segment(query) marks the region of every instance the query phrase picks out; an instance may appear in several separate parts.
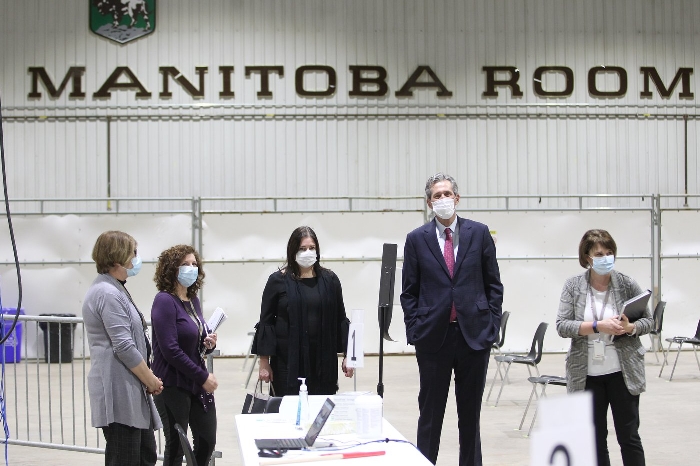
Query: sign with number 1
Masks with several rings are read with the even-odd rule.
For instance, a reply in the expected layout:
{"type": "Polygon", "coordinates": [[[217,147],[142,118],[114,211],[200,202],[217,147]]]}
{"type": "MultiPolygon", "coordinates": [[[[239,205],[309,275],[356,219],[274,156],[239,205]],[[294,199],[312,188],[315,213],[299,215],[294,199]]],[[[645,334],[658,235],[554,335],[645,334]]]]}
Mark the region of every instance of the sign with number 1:
{"type": "Polygon", "coordinates": [[[349,328],[346,365],[347,367],[358,368],[364,367],[364,325],[363,321],[364,315],[364,310],[353,310],[351,323],[349,328]]]}

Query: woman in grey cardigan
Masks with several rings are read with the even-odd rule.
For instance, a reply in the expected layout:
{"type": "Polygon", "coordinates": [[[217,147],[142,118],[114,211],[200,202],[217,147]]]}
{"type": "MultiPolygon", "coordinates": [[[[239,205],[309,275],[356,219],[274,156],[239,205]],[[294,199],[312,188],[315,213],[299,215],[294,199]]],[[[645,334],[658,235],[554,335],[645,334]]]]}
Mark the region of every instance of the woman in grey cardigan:
{"type": "Polygon", "coordinates": [[[150,395],[159,393],[163,390],[162,382],[151,371],[149,365],[151,348],[147,336],[146,322],[125,287],[126,278],[137,274],[141,266],[134,238],[120,231],[109,231],[100,235],[93,249],[92,256],[99,274],[90,287],[85,297],[82,312],[90,349],[91,367],[88,377],[88,383],[93,427],[102,428],[106,442],[105,453],[105,466],[150,466],[156,464],[157,457],[154,430],[161,428],[161,422],[150,395]]]}
{"type": "Polygon", "coordinates": [[[566,362],[567,387],[569,392],[588,390],[593,393],[594,417],[598,466],[610,465],[607,443],[607,410],[611,406],[616,434],[625,466],[643,466],[645,462],[643,447],[638,433],[639,423],[639,394],[645,390],[644,348],[638,337],[651,331],[653,321],[647,308],[643,316],[632,323],[624,314],[620,315],[623,302],[642,293],[642,289],[632,278],[613,270],[617,247],[611,235],[606,230],[588,230],[579,243],[579,263],[586,271],[567,280],[562,291],[556,323],[557,331],[561,337],[572,339],[566,362]],[[615,335],[624,337],[612,340],[615,335]]]}

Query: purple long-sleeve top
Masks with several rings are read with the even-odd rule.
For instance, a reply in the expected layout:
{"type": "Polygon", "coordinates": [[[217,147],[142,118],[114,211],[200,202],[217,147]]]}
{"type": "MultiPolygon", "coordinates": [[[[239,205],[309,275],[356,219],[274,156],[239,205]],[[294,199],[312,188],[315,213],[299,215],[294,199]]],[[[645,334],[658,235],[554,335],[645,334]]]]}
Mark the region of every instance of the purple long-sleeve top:
{"type": "MultiPolygon", "coordinates": [[[[183,303],[178,297],[166,292],[159,292],[154,300],[151,312],[153,335],[153,358],[152,371],[156,376],[161,378],[165,387],[178,387],[189,391],[194,394],[200,395],[204,393],[203,385],[207,379],[209,374],[200,353],[201,343],[206,335],[205,324],[200,334],[198,327],[188,313],[185,307],[189,303],[183,303]]],[[[191,301],[200,320],[204,323],[203,317],[199,300],[195,297],[191,301]]]]}

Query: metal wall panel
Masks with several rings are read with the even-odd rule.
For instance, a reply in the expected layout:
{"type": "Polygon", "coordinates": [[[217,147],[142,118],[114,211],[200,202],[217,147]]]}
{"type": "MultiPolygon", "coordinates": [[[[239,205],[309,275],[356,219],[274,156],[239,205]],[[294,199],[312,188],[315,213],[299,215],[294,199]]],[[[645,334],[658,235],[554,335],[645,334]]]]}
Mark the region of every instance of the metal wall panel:
{"type": "MultiPolygon", "coordinates": [[[[118,196],[348,196],[420,196],[427,175],[442,170],[452,173],[459,182],[461,195],[606,193],[629,194],[683,192],[683,122],[675,120],[545,119],[496,119],[478,118],[453,120],[431,119],[410,120],[366,119],[348,121],[326,120],[251,120],[113,122],[112,127],[113,195],[118,196]],[[642,136],[630,140],[630,133],[642,136]]],[[[332,205],[297,204],[297,208],[324,208],[332,205]]],[[[692,173],[690,191],[697,190],[698,176],[692,173]]],[[[690,159],[694,161],[698,147],[693,147],[690,159]]]]}
{"type": "MultiPolygon", "coordinates": [[[[266,195],[282,196],[335,195],[416,195],[429,173],[446,169],[458,178],[465,194],[678,193],[699,190],[696,98],[681,99],[679,83],[669,98],[662,98],[652,83],[652,98],[640,98],[644,80],[639,67],[654,66],[667,86],[680,67],[695,68],[699,38],[700,3],[690,0],[666,3],[650,0],[537,0],[518,3],[504,0],[256,1],[158,2],[156,32],[131,43],[119,45],[88,31],[88,2],[73,0],[1,2],[4,13],[0,20],[0,91],[6,123],[7,153],[12,180],[9,193],[14,197],[164,196],[169,197],[266,195]],[[54,100],[40,83],[41,98],[31,100],[31,66],[44,66],[57,87],[70,66],[86,66],[82,84],[86,98],[69,98],[71,84],[54,100]],[[338,82],[334,93],[327,97],[302,97],[295,90],[295,70],[302,65],[328,65],[336,71],[338,82]],[[587,70],[599,64],[627,69],[628,90],[624,97],[602,99],[589,93],[587,70]],[[547,99],[535,94],[533,74],[538,66],[568,66],[574,73],[572,96],[547,99]],[[351,65],[377,65],[386,68],[389,91],[385,97],[352,96],[351,65]],[[117,66],[129,66],[152,96],[136,99],[134,90],[114,90],[109,100],[92,97],[117,66]],[[508,88],[498,87],[498,97],[483,97],[487,79],[482,66],[517,66],[523,97],[514,97],[508,88]],[[438,98],[435,89],[414,89],[413,97],[397,97],[395,93],[421,64],[429,66],[454,95],[438,98]],[[197,87],[196,66],[207,66],[204,98],[194,98],[170,77],[171,99],[158,96],[164,86],[159,66],[174,66],[197,87]],[[260,73],[245,76],[245,66],[284,65],[284,76],[270,74],[271,97],[258,97],[260,73]],[[222,66],[235,66],[230,80],[236,97],[222,99],[222,66]],[[682,114],[690,115],[687,132],[682,114]]],[[[560,90],[566,85],[562,73],[545,73],[541,79],[544,90],[560,90]]],[[[307,73],[303,86],[309,90],[325,88],[328,79],[318,73],[307,73]]],[[[615,73],[605,73],[596,82],[601,90],[614,90],[619,83],[615,73]]],[[[690,90],[697,91],[698,73],[690,75],[690,90]]]]}

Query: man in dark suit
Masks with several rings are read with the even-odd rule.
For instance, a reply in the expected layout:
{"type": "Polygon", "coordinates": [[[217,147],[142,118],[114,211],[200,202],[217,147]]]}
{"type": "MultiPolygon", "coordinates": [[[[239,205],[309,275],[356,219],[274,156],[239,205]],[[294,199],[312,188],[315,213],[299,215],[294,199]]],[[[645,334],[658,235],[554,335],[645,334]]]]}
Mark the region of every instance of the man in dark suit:
{"type": "Polygon", "coordinates": [[[480,432],[480,411],[491,347],[498,337],[502,312],[503,289],[496,257],[495,244],[486,225],[458,217],[455,210],[459,200],[458,188],[454,178],[439,172],[428,179],[425,189],[427,204],[437,215],[433,221],[414,230],[407,235],[404,252],[401,299],[408,343],[414,345],[420,375],[419,410],[417,437],[417,447],[434,465],[437,460],[442,427],[452,372],[454,369],[460,448],[459,466],[480,466],[482,462],[480,432]]]}

